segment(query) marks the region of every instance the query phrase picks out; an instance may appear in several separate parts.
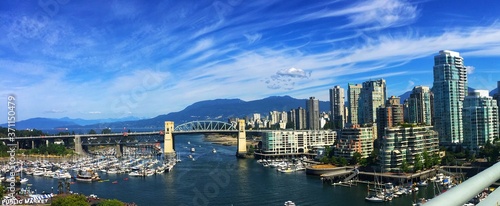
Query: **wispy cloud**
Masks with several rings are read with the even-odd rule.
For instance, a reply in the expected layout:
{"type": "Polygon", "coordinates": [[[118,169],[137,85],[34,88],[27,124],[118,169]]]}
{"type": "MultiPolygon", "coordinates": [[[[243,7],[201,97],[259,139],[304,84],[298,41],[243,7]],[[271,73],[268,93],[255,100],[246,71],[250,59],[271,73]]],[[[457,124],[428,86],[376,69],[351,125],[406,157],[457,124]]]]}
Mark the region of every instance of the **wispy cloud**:
{"type": "MultiPolygon", "coordinates": [[[[65,111],[65,115],[79,117],[118,117],[132,113],[150,116],[179,110],[196,101],[218,98],[239,98],[250,100],[273,95],[290,95],[301,98],[315,96],[326,100],[328,87],[378,78],[388,78],[388,86],[397,85],[391,92],[402,92],[408,85],[428,84],[432,70],[432,56],[442,49],[457,50],[466,58],[495,58],[500,56],[500,27],[494,16],[473,26],[456,24],[441,25],[437,22],[421,22],[421,16],[431,16],[435,10],[424,3],[401,0],[379,0],[374,1],[279,2],[212,1],[204,2],[118,2],[103,3],[95,1],[85,3],[69,1],[57,15],[43,22],[36,19],[32,12],[10,7],[11,12],[0,12],[1,21],[0,48],[0,69],[2,77],[0,95],[15,93],[22,99],[20,103],[27,116],[51,115],[55,117],[62,114],[54,111],[65,111]]],[[[471,65],[471,75],[481,74],[485,69],[494,70],[493,66],[471,65]]],[[[450,13],[471,16],[465,10],[450,13]]],[[[493,82],[493,78],[481,81],[483,86],[493,82]]]]}

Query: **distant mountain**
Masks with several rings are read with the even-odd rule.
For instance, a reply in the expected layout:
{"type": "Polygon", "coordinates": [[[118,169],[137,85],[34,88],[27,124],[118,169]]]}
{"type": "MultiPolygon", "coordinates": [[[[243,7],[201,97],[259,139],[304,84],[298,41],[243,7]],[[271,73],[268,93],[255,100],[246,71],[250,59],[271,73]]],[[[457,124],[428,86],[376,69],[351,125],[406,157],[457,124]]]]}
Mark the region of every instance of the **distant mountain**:
{"type": "Polygon", "coordinates": [[[489,95],[491,96],[495,96],[493,95],[497,94],[498,90],[498,88],[493,89],[495,90],[490,91],[489,95]]]}
{"type": "MultiPolygon", "coordinates": [[[[60,127],[69,127],[80,126],[78,125],[77,125],[73,122],[60,120],[56,119],[44,118],[39,117],[37,118],[33,118],[16,122],[15,127],[18,130],[32,129],[35,128],[41,130],[48,129],[52,129],[60,127]]],[[[0,126],[3,127],[7,127],[7,124],[1,124],[0,126]]]]}
{"type": "MultiPolygon", "coordinates": [[[[226,121],[230,118],[243,118],[251,115],[255,113],[259,113],[264,117],[268,115],[270,111],[283,111],[287,112],[291,110],[300,107],[305,108],[307,99],[296,99],[289,96],[273,96],[266,98],[247,102],[239,99],[223,99],[209,100],[197,102],[187,107],[183,110],[178,112],[174,112],[148,119],[141,119],[134,117],[129,117],[118,119],[106,119],[96,120],[74,119],[66,117],[60,119],[40,118],[35,118],[17,122],[16,128],[21,129],[34,128],[43,130],[59,128],[97,129],[108,128],[139,128],[160,129],[164,128],[164,121],[174,121],[176,125],[191,121],[200,120],[213,120],[226,121]]],[[[329,111],[329,101],[319,101],[320,111],[329,111]]],[[[2,128],[8,125],[3,123],[2,128]]]]}
{"type": "MultiPolygon", "coordinates": [[[[399,94],[401,104],[403,104],[405,100],[409,98],[412,92],[413,91],[408,91],[404,93],[400,95],[399,94]]],[[[469,92],[475,90],[474,88],[468,87],[468,91],[466,92],[469,92]]],[[[496,89],[494,90],[491,92],[496,91],[496,89]]],[[[490,96],[492,96],[491,93],[490,91],[490,96]]]]}
{"type": "Polygon", "coordinates": [[[399,94],[401,104],[403,104],[405,100],[409,98],[411,93],[412,93],[412,91],[408,91],[404,93],[400,95],[399,94]]]}
{"type": "Polygon", "coordinates": [[[103,123],[118,122],[125,121],[129,121],[140,120],[140,118],[131,116],[128,117],[120,118],[96,119],[92,120],[81,119],[81,118],[74,119],[67,117],[57,119],[63,121],[72,122],[75,124],[84,126],[87,125],[98,124],[103,123]]]}
{"type": "MultiPolygon", "coordinates": [[[[273,96],[264,99],[251,101],[245,101],[238,99],[220,99],[203,101],[197,102],[187,107],[183,110],[178,112],[174,112],[164,115],[160,115],[150,119],[109,123],[102,123],[98,125],[88,125],[87,127],[99,126],[99,127],[122,128],[164,128],[164,121],[174,121],[176,125],[191,121],[200,120],[213,120],[226,121],[230,118],[243,118],[251,115],[254,113],[259,113],[265,117],[271,111],[286,111],[286,112],[299,107],[306,108],[306,99],[296,99],[289,96],[273,96]]],[[[329,111],[329,102],[325,101],[320,101],[319,103],[320,111],[329,111]]]]}

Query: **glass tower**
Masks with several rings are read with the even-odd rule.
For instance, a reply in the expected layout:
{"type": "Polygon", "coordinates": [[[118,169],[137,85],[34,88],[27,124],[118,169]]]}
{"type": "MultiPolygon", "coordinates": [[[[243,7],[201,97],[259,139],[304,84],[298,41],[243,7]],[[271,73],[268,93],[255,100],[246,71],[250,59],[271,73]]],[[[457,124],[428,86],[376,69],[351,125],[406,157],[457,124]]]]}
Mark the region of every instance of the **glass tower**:
{"type": "Polygon", "coordinates": [[[330,97],[330,107],[333,123],[334,128],[339,129],[340,129],[344,127],[345,120],[344,107],[344,100],[345,102],[344,95],[344,89],[339,86],[335,86],[335,87],[330,89],[329,91],[330,97]]]}
{"type": "Polygon", "coordinates": [[[469,96],[465,97],[463,105],[463,110],[464,146],[471,150],[477,150],[487,142],[492,142],[498,135],[498,110],[497,101],[490,97],[487,90],[476,90],[469,93],[469,96]]]}
{"type": "Polygon", "coordinates": [[[462,110],[462,101],[464,100],[467,90],[467,76],[466,69],[463,64],[463,59],[457,52],[446,50],[442,50],[434,58],[434,62],[433,73],[434,79],[432,92],[434,93],[434,129],[439,133],[440,144],[445,144],[462,143],[463,139],[462,110]]]}

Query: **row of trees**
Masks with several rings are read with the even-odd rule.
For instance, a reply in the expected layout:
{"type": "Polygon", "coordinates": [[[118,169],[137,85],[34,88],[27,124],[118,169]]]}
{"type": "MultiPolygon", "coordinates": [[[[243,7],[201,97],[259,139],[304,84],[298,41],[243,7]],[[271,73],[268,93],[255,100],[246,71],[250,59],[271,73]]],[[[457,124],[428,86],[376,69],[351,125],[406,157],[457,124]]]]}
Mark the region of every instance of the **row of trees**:
{"type": "MultiPolygon", "coordinates": [[[[39,154],[44,155],[54,155],[63,156],[74,153],[73,152],[73,150],[69,149],[67,149],[64,145],[52,144],[46,145],[42,144],[38,148],[25,150],[21,150],[20,153],[27,155],[39,154]]],[[[10,154],[6,152],[9,150],[9,147],[5,145],[1,144],[0,145],[0,156],[2,157],[6,157],[10,154]]]]}
{"type": "MultiPolygon", "coordinates": [[[[67,205],[76,206],[87,206],[89,205],[89,201],[86,196],[79,194],[73,194],[69,195],[61,195],[55,196],[52,200],[51,205],[54,206],[69,206],[67,205]]],[[[97,204],[95,205],[100,206],[123,206],[126,204],[116,199],[107,199],[105,200],[99,200],[97,204]]]]}

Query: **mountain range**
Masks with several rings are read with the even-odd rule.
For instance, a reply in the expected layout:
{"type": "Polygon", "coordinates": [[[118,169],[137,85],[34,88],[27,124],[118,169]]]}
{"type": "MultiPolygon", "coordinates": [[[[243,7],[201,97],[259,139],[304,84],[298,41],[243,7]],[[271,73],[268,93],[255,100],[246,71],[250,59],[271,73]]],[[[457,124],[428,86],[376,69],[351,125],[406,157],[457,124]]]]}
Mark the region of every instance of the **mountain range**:
{"type": "MultiPolygon", "coordinates": [[[[155,129],[162,129],[165,121],[174,121],[176,125],[191,121],[200,120],[215,120],[226,121],[230,118],[243,118],[258,113],[265,117],[271,111],[288,111],[300,107],[305,108],[307,99],[296,99],[289,96],[272,96],[264,99],[249,101],[244,101],[240,99],[220,99],[201,101],[193,104],[180,111],[161,115],[147,119],[143,119],[136,117],[131,117],[89,120],[83,119],[74,119],[67,117],[56,119],[38,117],[16,122],[16,129],[31,129],[52,130],[58,128],[98,129],[103,128],[132,128],[155,129]]],[[[320,111],[328,112],[330,110],[328,101],[319,101],[320,111]]],[[[411,90],[399,96],[402,104],[410,95],[411,90]]],[[[490,92],[491,97],[497,93],[497,88],[490,92]]],[[[7,127],[7,124],[0,124],[1,127],[7,127]]],[[[475,89],[468,87],[469,91],[475,89]]]]}
{"type": "MultiPolygon", "coordinates": [[[[271,111],[288,111],[300,107],[305,108],[307,99],[296,99],[289,96],[274,96],[263,99],[250,101],[244,101],[240,99],[223,99],[209,100],[197,102],[187,107],[181,111],[171,113],[157,116],[149,119],[140,119],[133,117],[128,117],[128,119],[85,120],[81,119],[62,118],[58,119],[44,118],[33,118],[17,122],[16,129],[30,129],[34,128],[42,130],[60,128],[115,128],[140,128],[159,129],[163,128],[165,121],[174,121],[176,125],[191,121],[200,120],[213,120],[226,121],[230,118],[242,118],[257,113],[266,116],[271,111]]],[[[329,111],[329,101],[319,101],[320,111],[329,111]]],[[[1,127],[6,127],[6,124],[2,124],[1,127]]]]}

